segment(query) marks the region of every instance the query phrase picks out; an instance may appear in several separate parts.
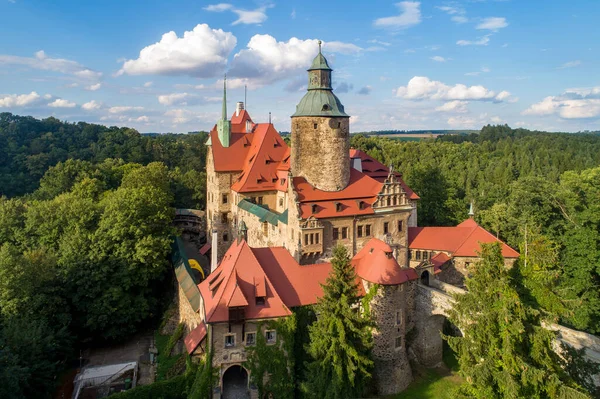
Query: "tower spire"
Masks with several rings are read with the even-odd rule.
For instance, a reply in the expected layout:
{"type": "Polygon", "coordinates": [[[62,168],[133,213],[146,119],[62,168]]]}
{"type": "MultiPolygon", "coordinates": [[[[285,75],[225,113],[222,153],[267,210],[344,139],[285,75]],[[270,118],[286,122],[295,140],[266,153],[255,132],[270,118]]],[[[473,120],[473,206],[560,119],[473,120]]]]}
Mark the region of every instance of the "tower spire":
{"type": "Polygon", "coordinates": [[[321,49],[322,41],[320,40],[318,40],[319,52],[320,53],[322,53],[321,49]]]}
{"type": "Polygon", "coordinates": [[[224,76],[224,89],[223,94],[222,113],[222,120],[227,120],[227,114],[226,95],[226,73],[224,76]]]}
{"type": "Polygon", "coordinates": [[[231,123],[228,119],[227,115],[226,94],[226,73],[224,79],[223,103],[222,104],[222,115],[221,119],[217,123],[217,129],[218,137],[220,142],[223,147],[229,147],[230,143],[231,123]]]}

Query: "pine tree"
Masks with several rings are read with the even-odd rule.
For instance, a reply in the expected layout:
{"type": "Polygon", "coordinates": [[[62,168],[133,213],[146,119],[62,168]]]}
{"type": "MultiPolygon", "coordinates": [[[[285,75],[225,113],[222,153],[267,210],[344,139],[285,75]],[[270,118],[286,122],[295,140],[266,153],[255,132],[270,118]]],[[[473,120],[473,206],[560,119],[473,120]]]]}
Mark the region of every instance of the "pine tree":
{"type": "Polygon", "coordinates": [[[445,337],[457,355],[461,375],[467,380],[462,390],[470,396],[487,399],[502,398],[589,398],[564,370],[560,358],[552,349],[554,333],[541,327],[540,312],[526,306],[513,286],[503,259],[499,243],[482,244],[481,259],[474,268],[473,273],[466,281],[467,293],[456,296],[454,308],[450,313],[450,320],[459,327],[463,333],[464,337],[445,337]]]}
{"type": "Polygon", "coordinates": [[[356,282],[357,278],[346,249],[339,245],[333,251],[332,271],[323,287],[323,295],[315,306],[317,321],[309,327],[310,342],[306,348],[313,360],[308,364],[308,380],[304,388],[308,397],[330,399],[361,397],[369,381],[373,364],[370,354],[373,345],[372,334],[373,325],[368,314],[361,309],[356,282]]]}

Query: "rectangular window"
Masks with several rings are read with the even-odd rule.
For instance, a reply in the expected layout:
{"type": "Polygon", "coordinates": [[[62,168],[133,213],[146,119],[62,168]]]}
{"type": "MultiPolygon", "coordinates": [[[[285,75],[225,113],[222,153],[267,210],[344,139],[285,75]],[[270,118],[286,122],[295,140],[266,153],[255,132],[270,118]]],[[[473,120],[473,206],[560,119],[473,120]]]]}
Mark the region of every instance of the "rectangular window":
{"type": "Polygon", "coordinates": [[[421,258],[421,251],[416,251],[415,256],[416,254],[415,259],[416,260],[420,260],[421,258]]]}
{"type": "Polygon", "coordinates": [[[250,202],[256,203],[256,197],[250,197],[249,200],[250,198],[250,202]]]}
{"type": "Polygon", "coordinates": [[[266,236],[268,236],[268,222],[263,222],[263,234],[266,236]]]}
{"type": "Polygon", "coordinates": [[[369,224],[365,226],[365,236],[369,237],[370,235],[371,237],[371,225],[369,224]]]}
{"type": "Polygon", "coordinates": [[[304,237],[304,245],[307,246],[309,241],[309,239],[308,234],[305,234],[304,237]]]}
{"type": "Polygon", "coordinates": [[[403,222],[404,221],[400,220],[398,222],[398,232],[402,232],[403,230],[403,222]]]}
{"type": "Polygon", "coordinates": [[[222,194],[222,202],[223,204],[227,204],[228,202],[228,195],[226,194],[222,194]]]}
{"type": "Polygon", "coordinates": [[[263,203],[263,197],[261,196],[260,195],[257,199],[257,203],[260,205],[264,204],[263,203]]]}
{"type": "Polygon", "coordinates": [[[229,335],[225,335],[225,347],[227,348],[236,346],[235,345],[235,334],[227,334],[229,335]]]}
{"type": "Polygon", "coordinates": [[[272,330],[269,330],[265,332],[266,343],[268,344],[272,344],[276,343],[276,331],[272,330]]]}
{"type": "Polygon", "coordinates": [[[265,305],[265,297],[259,296],[261,297],[256,297],[255,300],[256,305],[261,306],[265,305]]]}
{"type": "Polygon", "coordinates": [[[357,237],[359,237],[359,238],[363,236],[363,226],[358,226],[357,229],[357,237]]]}
{"type": "Polygon", "coordinates": [[[342,239],[347,239],[348,237],[348,227],[343,227],[342,230],[342,239]]]}
{"type": "Polygon", "coordinates": [[[285,199],[281,198],[279,200],[279,206],[282,207],[284,206],[284,200],[285,199]]]}
{"type": "Polygon", "coordinates": [[[319,244],[320,236],[319,232],[318,234],[317,232],[315,235],[315,244],[319,244]]]}
{"type": "Polygon", "coordinates": [[[396,336],[395,343],[395,347],[396,349],[401,348],[402,344],[402,338],[403,337],[399,336],[397,338],[396,336]]]}
{"type": "Polygon", "coordinates": [[[310,244],[313,245],[314,243],[314,233],[311,233],[310,236],[310,244]]]}
{"type": "Polygon", "coordinates": [[[246,346],[252,346],[256,344],[256,332],[248,332],[250,333],[246,333],[246,346]]]}
{"type": "Polygon", "coordinates": [[[228,217],[227,212],[223,212],[222,214],[221,212],[221,222],[223,223],[227,223],[228,221],[228,217]]]}
{"type": "Polygon", "coordinates": [[[403,311],[400,310],[396,311],[396,317],[395,324],[398,326],[402,324],[402,312],[403,311]]]}
{"type": "Polygon", "coordinates": [[[427,260],[429,257],[429,253],[426,251],[424,251],[423,254],[423,260],[427,260]]]}
{"type": "Polygon", "coordinates": [[[384,234],[388,234],[389,230],[389,222],[384,222],[384,234]]]}
{"type": "Polygon", "coordinates": [[[339,238],[339,228],[333,228],[333,240],[338,240],[339,238]]]}

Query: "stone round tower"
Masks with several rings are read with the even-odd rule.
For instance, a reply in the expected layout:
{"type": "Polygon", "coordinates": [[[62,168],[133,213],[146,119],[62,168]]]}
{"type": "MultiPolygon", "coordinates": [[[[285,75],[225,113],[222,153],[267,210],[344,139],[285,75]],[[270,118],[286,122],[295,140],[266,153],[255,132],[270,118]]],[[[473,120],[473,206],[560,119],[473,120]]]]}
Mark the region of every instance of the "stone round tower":
{"type": "Polygon", "coordinates": [[[309,79],[308,90],[297,106],[296,112],[292,115],[291,130],[291,169],[294,176],[304,177],[312,186],[325,191],[340,191],[348,185],[350,174],[349,143],[349,116],[344,111],[344,107],[332,91],[331,82],[331,75],[332,71],[321,51],[321,43],[319,40],[319,52],[308,71],[309,79]]]}

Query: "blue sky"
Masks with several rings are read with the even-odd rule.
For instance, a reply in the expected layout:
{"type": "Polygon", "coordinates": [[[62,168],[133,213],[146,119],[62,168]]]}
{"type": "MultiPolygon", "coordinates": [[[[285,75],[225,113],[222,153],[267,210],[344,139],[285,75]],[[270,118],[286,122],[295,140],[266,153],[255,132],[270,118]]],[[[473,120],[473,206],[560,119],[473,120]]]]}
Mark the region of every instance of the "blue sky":
{"type": "Polygon", "coordinates": [[[0,111],[43,118],[52,115],[62,120],[95,122],[108,125],[131,126],[142,132],[181,132],[210,129],[220,115],[223,73],[228,72],[228,104],[230,112],[244,96],[244,85],[248,86],[248,109],[256,123],[267,121],[269,111],[278,130],[289,130],[290,118],[306,87],[306,69],[316,54],[318,38],[334,72],[334,90],[351,116],[352,132],[388,129],[478,129],[486,123],[507,123],[511,126],[558,131],[600,130],[600,0],[576,0],[569,2],[555,0],[363,1],[208,2],[188,1],[151,2],[147,1],[0,0],[0,96],[0,111]]]}

